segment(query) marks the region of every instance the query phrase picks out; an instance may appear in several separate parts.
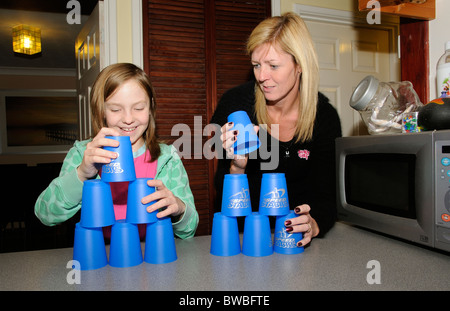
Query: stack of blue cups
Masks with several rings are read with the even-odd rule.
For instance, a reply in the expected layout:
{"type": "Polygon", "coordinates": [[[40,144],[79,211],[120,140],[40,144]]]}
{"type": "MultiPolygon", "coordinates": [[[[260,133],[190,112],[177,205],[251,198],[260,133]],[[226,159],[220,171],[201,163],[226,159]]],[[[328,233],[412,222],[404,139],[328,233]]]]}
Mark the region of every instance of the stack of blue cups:
{"type": "Polygon", "coordinates": [[[287,233],[284,221],[296,217],[294,211],[290,210],[286,181],[284,173],[267,173],[262,176],[259,210],[258,212],[252,212],[248,182],[246,174],[227,174],[224,178],[221,212],[214,214],[211,242],[211,254],[219,256],[232,256],[241,253],[237,217],[245,217],[244,231],[242,245],[242,253],[247,256],[258,257],[268,256],[274,252],[282,254],[298,254],[304,251],[304,247],[298,247],[297,244],[303,237],[302,233],[287,233]],[[272,241],[272,236],[269,217],[275,217],[275,231],[272,241]]]}
{"type": "Polygon", "coordinates": [[[297,244],[303,237],[302,233],[287,233],[285,225],[285,221],[292,218],[296,217],[295,212],[289,209],[289,203],[286,179],[284,173],[265,173],[262,178],[261,185],[259,212],[261,215],[272,216],[276,216],[273,246],[274,251],[281,254],[298,254],[304,251],[304,247],[298,247],[297,244]]]}
{"type": "Polygon", "coordinates": [[[159,219],[156,215],[158,211],[148,213],[146,208],[156,202],[151,202],[145,205],[140,202],[142,198],[155,192],[155,188],[148,186],[147,182],[153,178],[138,178],[134,181],[130,182],[128,190],[128,195],[126,221],[128,223],[137,225],[142,224],[146,224],[145,252],[144,261],[148,263],[159,264],[175,261],[177,257],[172,225],[170,218],[165,218],[159,219]]]}
{"type": "MultiPolygon", "coordinates": [[[[211,246],[210,253],[219,256],[232,256],[241,253],[240,239],[238,228],[237,217],[244,217],[252,214],[250,195],[247,174],[227,174],[224,178],[221,212],[214,214],[211,241],[211,246]]],[[[233,130],[239,132],[236,140],[232,147],[234,154],[241,155],[251,153],[259,148],[260,142],[249,117],[245,111],[237,111],[232,113],[227,117],[227,121],[234,123],[233,130]]]]}
{"type": "MultiPolygon", "coordinates": [[[[295,213],[289,210],[289,204],[286,179],[284,173],[267,173],[262,176],[259,212],[252,212],[247,174],[228,174],[224,176],[221,213],[214,213],[210,253],[219,256],[232,256],[240,253],[241,251],[237,220],[237,217],[245,217],[244,232],[242,246],[242,253],[248,256],[259,257],[271,255],[274,251],[283,254],[295,254],[303,252],[303,247],[297,247],[297,242],[302,239],[302,233],[287,233],[284,223],[288,219],[295,217],[295,213]],[[274,240],[272,241],[269,216],[276,216],[274,240]]],[[[228,116],[227,121],[234,123],[233,130],[238,130],[238,136],[232,147],[234,154],[241,155],[250,153],[260,148],[260,142],[249,117],[245,111],[235,111],[228,116]]]]}
{"type": "MultiPolygon", "coordinates": [[[[164,257],[164,262],[169,262],[177,259],[172,224],[159,220],[156,216],[157,210],[149,214],[146,210],[153,202],[145,205],[141,203],[141,199],[155,191],[154,187],[148,186],[147,181],[151,178],[136,178],[131,142],[129,136],[107,136],[107,138],[119,141],[119,147],[104,147],[105,150],[116,152],[118,157],[102,167],[101,179],[88,180],[84,182],[83,186],[81,216],[80,222],[76,224],[74,242],[73,259],[79,261],[81,270],[91,270],[105,267],[108,263],[102,227],[111,226],[111,235],[109,259],[109,264],[114,267],[129,267],[139,265],[144,261],[153,262],[149,251],[144,252],[147,256],[143,259],[139,235],[138,224],[147,224],[146,245],[151,238],[148,233],[150,226],[161,227],[159,223],[164,223],[165,250],[155,250],[159,257],[164,257]],[[115,217],[110,184],[112,182],[129,182],[126,219],[116,221],[115,217]]],[[[159,234],[157,238],[163,238],[159,234]]]]}
{"type": "Polygon", "coordinates": [[[91,270],[100,268],[108,264],[104,240],[102,227],[110,226],[115,223],[115,218],[110,186],[99,179],[85,181],[83,185],[82,198],[81,218],[79,223],[77,223],[75,229],[73,255],[73,259],[78,261],[81,270],[91,270]]]}
{"type": "Polygon", "coordinates": [[[252,212],[247,174],[226,174],[224,178],[224,184],[223,188],[221,212],[216,213],[214,214],[212,230],[210,253],[217,256],[231,256],[239,254],[241,250],[239,232],[238,228],[237,217],[249,216],[252,212]]]}

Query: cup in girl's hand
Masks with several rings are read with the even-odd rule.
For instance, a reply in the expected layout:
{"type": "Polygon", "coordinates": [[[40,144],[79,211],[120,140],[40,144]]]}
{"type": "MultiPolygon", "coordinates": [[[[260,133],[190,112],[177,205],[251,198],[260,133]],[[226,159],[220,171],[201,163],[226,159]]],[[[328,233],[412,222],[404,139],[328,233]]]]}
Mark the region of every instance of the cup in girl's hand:
{"type": "Polygon", "coordinates": [[[285,215],[289,213],[289,201],[288,196],[287,185],[284,173],[264,173],[261,182],[260,202],[259,206],[259,210],[260,214],[264,215],[277,216],[285,215]]]}
{"type": "Polygon", "coordinates": [[[271,230],[270,226],[269,217],[265,215],[261,215],[257,212],[253,212],[253,213],[245,218],[242,249],[242,253],[248,256],[259,257],[271,255],[273,252],[273,247],[271,230]]]}
{"type": "Polygon", "coordinates": [[[157,217],[156,215],[158,211],[148,213],[146,208],[156,202],[154,201],[144,205],[141,202],[142,198],[151,194],[155,192],[155,187],[148,186],[147,181],[153,178],[137,178],[137,179],[129,183],[128,191],[127,204],[126,218],[127,222],[137,224],[153,223],[157,221],[157,217]]]}
{"type": "Polygon", "coordinates": [[[285,221],[293,218],[297,217],[294,211],[290,211],[288,215],[280,216],[276,217],[274,236],[274,252],[282,254],[298,254],[304,251],[304,247],[298,247],[297,244],[303,238],[303,234],[301,232],[297,233],[290,233],[286,231],[285,221]]]}
{"type": "Polygon", "coordinates": [[[117,158],[111,160],[111,162],[102,166],[101,175],[102,180],[106,182],[119,182],[132,181],[136,179],[135,168],[133,159],[133,155],[131,143],[129,136],[106,136],[106,138],[115,140],[119,141],[119,146],[117,147],[104,146],[103,149],[117,153],[117,158]]]}
{"type": "Polygon", "coordinates": [[[226,216],[219,212],[214,214],[211,239],[210,253],[217,256],[233,256],[239,254],[241,250],[239,233],[237,219],[238,218],[226,216]]]}
{"type": "Polygon", "coordinates": [[[173,233],[172,223],[170,217],[164,217],[153,223],[147,224],[146,237],[145,250],[144,261],[148,263],[155,264],[162,264],[172,262],[177,260],[177,256],[174,236],[173,233]]]}
{"type": "Polygon", "coordinates": [[[73,254],[73,260],[78,261],[80,270],[91,270],[100,268],[106,266],[108,262],[104,241],[104,238],[102,228],[84,228],[78,222],[75,227],[73,254]]]}
{"type": "Polygon", "coordinates": [[[237,139],[233,146],[234,150],[234,154],[238,154],[241,155],[250,153],[258,149],[260,145],[259,139],[254,129],[254,125],[252,124],[250,119],[248,115],[245,111],[237,111],[232,113],[228,116],[227,120],[234,123],[232,130],[237,130],[238,132],[237,139]]]}
{"type": "Polygon", "coordinates": [[[111,231],[110,253],[109,260],[109,264],[114,267],[129,267],[138,265],[142,263],[143,259],[138,228],[136,224],[127,223],[125,220],[119,220],[112,226],[111,231]]]}
{"type": "Polygon", "coordinates": [[[252,211],[251,204],[248,180],[246,174],[226,174],[224,178],[222,197],[222,202],[221,211],[223,215],[232,217],[245,216],[250,215],[252,211]]]}
{"type": "Polygon", "coordinates": [[[83,184],[80,225],[87,228],[94,228],[110,226],[115,223],[115,216],[111,191],[110,185],[98,179],[91,180],[86,180],[83,184]]]}

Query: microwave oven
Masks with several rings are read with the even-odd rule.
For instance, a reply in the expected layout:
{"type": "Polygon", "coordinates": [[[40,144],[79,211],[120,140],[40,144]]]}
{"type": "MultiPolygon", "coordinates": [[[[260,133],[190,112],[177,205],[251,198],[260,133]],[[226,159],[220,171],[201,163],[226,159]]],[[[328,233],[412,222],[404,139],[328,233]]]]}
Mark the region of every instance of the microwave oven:
{"type": "Polygon", "coordinates": [[[337,204],[338,220],[441,250],[450,251],[450,130],[414,133],[344,137],[336,139],[337,204]]]}

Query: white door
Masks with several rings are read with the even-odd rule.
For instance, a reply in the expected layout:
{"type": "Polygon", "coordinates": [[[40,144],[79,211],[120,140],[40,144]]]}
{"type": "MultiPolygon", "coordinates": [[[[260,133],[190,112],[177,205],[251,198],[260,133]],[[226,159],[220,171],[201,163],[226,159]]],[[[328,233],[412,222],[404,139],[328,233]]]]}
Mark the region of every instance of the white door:
{"type": "Polygon", "coordinates": [[[97,76],[105,66],[104,61],[105,57],[101,57],[104,52],[104,40],[101,40],[104,31],[103,22],[103,1],[99,1],[89,18],[78,35],[75,44],[77,71],[77,92],[79,103],[79,114],[81,119],[80,126],[80,139],[87,139],[91,137],[92,133],[90,111],[90,95],[92,86],[97,76]]]}
{"type": "Polygon", "coordinates": [[[398,81],[400,75],[398,55],[396,46],[398,29],[398,24],[369,25],[364,17],[358,19],[349,12],[344,13],[341,11],[300,6],[297,13],[301,15],[305,21],[313,38],[318,54],[320,70],[320,91],[325,94],[336,108],[341,119],[342,131],[343,136],[350,136],[367,134],[367,129],[357,111],[350,107],[349,100],[353,91],[361,80],[368,75],[373,75],[382,82],[398,81]]]}

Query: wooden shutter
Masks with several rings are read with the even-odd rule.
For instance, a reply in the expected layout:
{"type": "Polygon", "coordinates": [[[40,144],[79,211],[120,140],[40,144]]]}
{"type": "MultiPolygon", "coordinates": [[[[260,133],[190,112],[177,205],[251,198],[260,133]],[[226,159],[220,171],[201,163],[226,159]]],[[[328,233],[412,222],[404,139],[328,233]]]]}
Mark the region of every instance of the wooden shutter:
{"type": "Polygon", "coordinates": [[[193,192],[196,206],[200,219],[197,235],[211,234],[214,193],[213,179],[214,173],[214,161],[205,159],[201,154],[194,154],[194,142],[204,144],[208,138],[202,135],[203,128],[208,124],[219,98],[225,90],[248,80],[251,67],[249,60],[245,53],[245,42],[253,27],[270,13],[270,1],[266,0],[245,1],[175,0],[144,0],[144,47],[144,68],[151,78],[156,94],[158,136],[169,144],[177,140],[179,136],[171,137],[171,131],[175,124],[186,124],[191,131],[191,157],[182,159],[188,173],[191,188],[193,192]],[[201,119],[201,127],[194,125],[194,118],[201,119]]]}
{"type": "Polygon", "coordinates": [[[216,39],[217,93],[218,99],[226,90],[250,80],[253,76],[252,68],[249,57],[246,53],[246,42],[250,34],[254,28],[260,22],[270,15],[270,1],[265,0],[245,1],[221,0],[215,0],[215,7],[216,39]]]}
{"type": "MultiPolygon", "coordinates": [[[[240,1],[232,0],[216,0],[211,2],[209,14],[213,20],[209,22],[214,26],[210,28],[213,33],[207,38],[210,38],[209,43],[213,52],[211,58],[207,60],[212,62],[212,82],[211,99],[208,101],[211,112],[208,119],[210,120],[220,98],[226,90],[241,84],[253,78],[253,72],[249,57],[246,52],[246,42],[249,36],[256,25],[270,15],[271,1],[269,0],[240,1]]],[[[210,223],[212,223],[215,196],[221,196],[223,193],[215,193],[213,188],[210,197],[211,201],[210,206],[211,211],[210,216],[210,223]]],[[[217,160],[212,161],[213,166],[211,175],[210,175],[212,185],[213,179],[217,164],[217,160]]]]}
{"type": "MultiPolygon", "coordinates": [[[[157,127],[159,138],[167,143],[171,143],[179,137],[171,137],[172,127],[177,124],[186,124],[190,129],[194,129],[194,116],[200,116],[204,125],[207,120],[206,110],[205,63],[205,33],[204,0],[178,0],[174,1],[160,0],[152,0],[147,2],[148,22],[148,51],[146,69],[151,79],[156,92],[157,112],[157,127]]],[[[208,178],[209,168],[207,160],[197,160],[190,158],[183,158],[184,165],[188,173],[190,185],[193,192],[197,210],[199,212],[200,220],[197,234],[207,234],[209,230],[209,189],[208,178]]],[[[190,135],[194,139],[194,132],[190,135]]]]}

